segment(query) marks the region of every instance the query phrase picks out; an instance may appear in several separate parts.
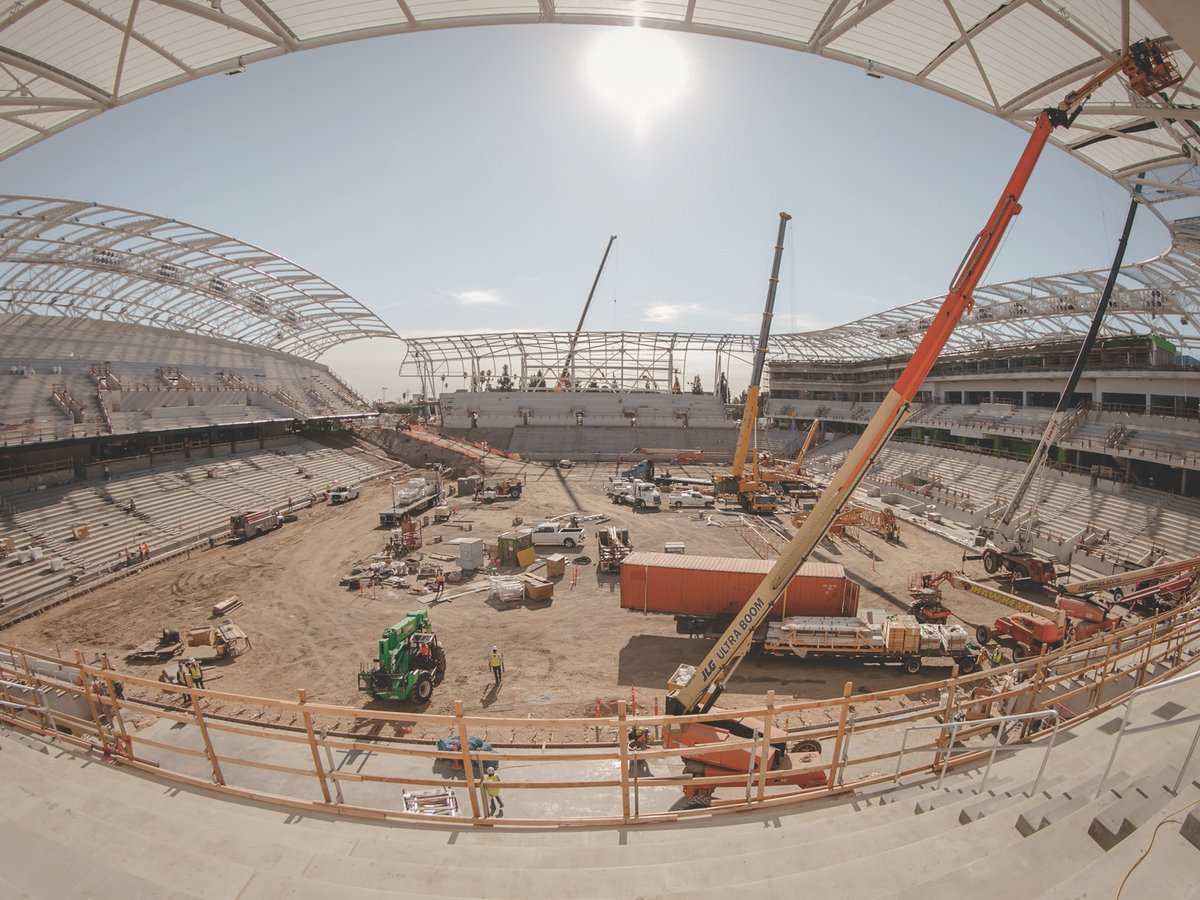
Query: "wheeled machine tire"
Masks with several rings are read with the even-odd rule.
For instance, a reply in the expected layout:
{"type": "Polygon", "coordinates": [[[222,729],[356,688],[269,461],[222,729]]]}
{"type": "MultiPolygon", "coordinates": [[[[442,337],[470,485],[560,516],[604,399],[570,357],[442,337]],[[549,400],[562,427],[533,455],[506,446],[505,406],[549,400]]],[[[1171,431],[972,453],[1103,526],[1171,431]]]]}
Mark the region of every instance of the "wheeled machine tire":
{"type": "Polygon", "coordinates": [[[426,703],[431,699],[433,691],[433,682],[429,673],[422,672],[418,676],[412,692],[412,698],[419,703],[426,703]]]}

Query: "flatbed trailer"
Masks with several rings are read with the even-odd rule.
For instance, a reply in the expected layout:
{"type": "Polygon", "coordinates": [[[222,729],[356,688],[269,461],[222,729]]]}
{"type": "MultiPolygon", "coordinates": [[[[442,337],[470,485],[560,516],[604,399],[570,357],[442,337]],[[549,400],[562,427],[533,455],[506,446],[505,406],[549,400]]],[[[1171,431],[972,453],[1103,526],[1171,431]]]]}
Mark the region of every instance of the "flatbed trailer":
{"type": "Polygon", "coordinates": [[[973,672],[977,664],[976,651],[969,648],[968,632],[959,625],[921,624],[913,616],[887,614],[878,610],[865,610],[853,617],[791,617],[769,624],[761,643],[761,652],[777,656],[794,656],[803,659],[835,659],[901,665],[908,674],[918,674],[926,664],[958,665],[963,674],[973,672]]]}

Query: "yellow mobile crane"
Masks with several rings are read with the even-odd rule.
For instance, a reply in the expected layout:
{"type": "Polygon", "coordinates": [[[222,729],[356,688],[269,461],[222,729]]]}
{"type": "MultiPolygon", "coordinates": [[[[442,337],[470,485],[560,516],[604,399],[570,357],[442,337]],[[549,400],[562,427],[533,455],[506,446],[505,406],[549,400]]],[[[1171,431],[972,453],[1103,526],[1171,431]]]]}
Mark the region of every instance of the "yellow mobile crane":
{"type": "Polygon", "coordinates": [[[763,483],[776,486],[785,491],[790,491],[801,489],[810,491],[809,496],[816,496],[811,491],[811,486],[806,484],[800,477],[802,468],[807,455],[813,444],[820,425],[821,419],[814,419],[802,446],[793,461],[759,472],[759,477],[763,483]]]}
{"type": "Polygon", "coordinates": [[[741,428],[729,475],[714,475],[714,485],[718,493],[736,495],[742,508],[752,512],[769,513],[776,511],[775,499],[765,491],[765,486],[759,476],[757,456],[752,465],[751,474],[747,476],[745,470],[747,456],[759,413],[759,396],[770,331],[786,227],[791,215],[781,211],[776,247],[758,342],[755,352],[751,379],[743,412],[741,428]]]}
{"type": "MultiPolygon", "coordinates": [[[[982,231],[975,238],[953,279],[944,301],[914,353],[860,437],[802,525],[763,580],[699,666],[681,664],[669,681],[665,712],[682,716],[709,712],[780,595],[825,534],[892,434],[909,418],[914,397],[959,322],[973,304],[973,294],[1013,218],[1021,212],[1019,200],[1050,135],[1056,127],[1070,127],[1085,102],[1104,82],[1123,69],[1134,91],[1147,97],[1180,80],[1167,49],[1161,42],[1148,40],[1132,45],[1122,57],[1066,97],[1058,106],[1046,109],[1038,116],[1026,148],[982,231]]],[[[731,734],[747,737],[758,735],[754,723],[746,720],[722,722],[719,726],[680,723],[664,730],[664,747],[707,745],[684,757],[728,774],[738,772],[743,780],[751,765],[767,771],[771,783],[800,783],[814,774],[811,769],[797,771],[794,761],[777,746],[766,759],[758,757],[758,750],[725,751],[718,761],[710,747],[731,734]]],[[[743,426],[756,411],[757,385],[753,385],[743,426]]],[[[761,344],[765,345],[769,306],[761,344]]]]}

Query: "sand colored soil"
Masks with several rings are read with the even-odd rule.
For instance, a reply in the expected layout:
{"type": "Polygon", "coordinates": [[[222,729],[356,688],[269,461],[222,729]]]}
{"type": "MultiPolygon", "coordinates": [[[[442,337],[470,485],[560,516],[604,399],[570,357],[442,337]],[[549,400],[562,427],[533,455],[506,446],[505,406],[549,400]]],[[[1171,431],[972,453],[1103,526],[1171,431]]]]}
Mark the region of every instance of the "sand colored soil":
{"type": "MultiPolygon", "coordinates": [[[[391,506],[391,486],[381,480],[363,486],[361,498],[345,505],[308,508],[282,529],[240,544],[225,544],[154,566],[4,631],[3,643],[69,654],[77,647],[89,661],[104,652],[120,670],[156,678],[163,665],[127,663],[124,655],[168,626],[184,631],[209,623],[213,604],[236,593],[246,604],[230,616],[249,634],[254,649],[235,660],[216,660],[208,668],[207,687],[237,694],[293,699],[301,688],[312,701],[360,707],[449,714],[459,699],[467,712],[506,717],[568,717],[593,715],[597,700],[634,699],[647,711],[663,697],[667,680],[680,663],[698,663],[712,644],[676,633],[673,617],[620,609],[618,575],[599,574],[594,564],[567,567],[551,601],[506,603],[490,599],[484,575],[446,588],[443,601],[427,606],[406,590],[383,587],[363,594],[338,585],[339,578],[383,548],[389,534],[379,527],[378,511],[391,506]],[[358,690],[356,674],[373,657],[379,634],[409,610],[427,609],[449,657],[446,678],[427,705],[375,701],[358,690]],[[506,676],[496,692],[486,658],[494,644],[505,654],[506,676]]],[[[562,513],[601,514],[630,529],[636,549],[661,551],[666,541],[683,541],[689,554],[756,558],[735,515],[713,515],[727,527],[709,526],[696,510],[641,512],[611,504],[603,492],[611,465],[558,470],[535,464],[505,464],[505,474],[523,474],[528,483],[522,500],[485,505],[454,497],[452,522],[423,528],[425,559],[440,563],[438,539],[478,536],[490,544],[520,516],[526,527],[562,513]]],[[[900,545],[865,530],[858,541],[823,542],[811,558],[841,564],[862,586],[860,607],[904,611],[911,572],[961,567],[960,546],[903,522],[900,545]]],[[[884,690],[942,677],[948,671],[928,666],[920,676],[905,675],[898,667],[749,658],[736,671],[722,704],[759,705],[770,688],[781,700],[838,697],[849,680],[857,693],[884,690]]],[[[963,622],[990,622],[1006,609],[979,597],[945,587],[946,600],[963,622]]],[[[570,558],[595,555],[595,523],[588,523],[588,546],[564,553],[570,558]]],[[[188,653],[203,660],[211,651],[199,648],[188,653]]],[[[215,702],[213,713],[232,705],[215,702]]]]}

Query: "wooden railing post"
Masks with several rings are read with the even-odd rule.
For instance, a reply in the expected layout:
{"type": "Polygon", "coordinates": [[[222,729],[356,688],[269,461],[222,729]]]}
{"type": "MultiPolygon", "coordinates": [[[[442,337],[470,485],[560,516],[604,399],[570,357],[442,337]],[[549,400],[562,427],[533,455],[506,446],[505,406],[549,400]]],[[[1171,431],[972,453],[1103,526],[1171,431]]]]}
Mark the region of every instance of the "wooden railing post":
{"type": "Polygon", "coordinates": [[[849,709],[853,688],[853,682],[847,681],[844,686],[843,697],[840,705],[839,724],[832,756],[827,784],[831,786],[836,784],[842,746],[844,739],[849,709]]]}
{"type": "Polygon", "coordinates": [[[478,819],[482,817],[481,799],[479,792],[482,788],[483,783],[482,778],[477,781],[475,777],[474,766],[468,749],[468,737],[465,726],[463,705],[460,700],[454,700],[454,712],[460,744],[460,754],[462,761],[464,776],[468,786],[468,793],[471,803],[473,819],[478,819]]]}
{"type": "Polygon", "coordinates": [[[101,719],[97,701],[91,690],[90,679],[85,669],[85,665],[81,650],[77,649],[74,652],[75,660],[79,667],[79,685],[84,694],[87,705],[97,732],[97,736],[100,742],[100,748],[103,753],[108,754],[109,750],[106,732],[101,719]]]}
{"type": "Polygon", "coordinates": [[[1104,659],[1102,665],[1094,670],[1095,683],[1093,689],[1093,695],[1088,709],[1094,708],[1099,705],[1110,664],[1113,647],[1113,637],[1110,635],[1105,637],[1104,643],[1105,647],[1104,659]]]}
{"type": "MultiPolygon", "coordinates": [[[[941,715],[943,725],[948,727],[952,723],[957,692],[958,674],[958,666],[956,662],[952,667],[950,679],[946,682],[947,686],[947,699],[941,715]]],[[[948,745],[948,731],[944,728],[938,732],[937,751],[933,757],[933,768],[935,772],[943,763],[942,756],[944,751],[948,750],[952,753],[953,747],[948,745]]]]}
{"type": "Polygon", "coordinates": [[[332,801],[322,761],[321,761],[311,716],[303,706],[306,702],[306,693],[305,689],[298,689],[298,700],[301,705],[301,712],[307,737],[317,776],[319,780],[325,803],[329,805],[332,801]]]}
{"type": "Polygon", "coordinates": [[[1150,634],[1148,640],[1145,641],[1143,657],[1139,665],[1134,684],[1135,689],[1142,686],[1144,684],[1146,673],[1155,645],[1158,634],[1158,621],[1156,620],[1150,624],[1150,634]]]}
{"type": "MultiPolygon", "coordinates": [[[[1039,659],[1037,666],[1031,680],[1031,684],[1029,692],[1029,712],[1036,711],[1038,697],[1047,675],[1044,661],[1039,659]]],[[[1040,724],[1040,720],[1027,719],[1022,722],[1021,737],[1023,739],[1029,736],[1035,724],[1040,724]]]]}
{"type": "Polygon", "coordinates": [[[767,691],[767,700],[766,704],[767,712],[764,723],[763,736],[763,758],[758,770],[757,802],[763,802],[765,795],[765,779],[771,756],[771,739],[774,719],[776,715],[775,708],[775,691],[772,689],[767,691]]]}
{"type": "Polygon", "coordinates": [[[121,745],[124,749],[123,755],[133,759],[133,752],[132,743],[125,725],[113,677],[111,673],[113,669],[112,665],[106,653],[101,655],[101,668],[105,671],[104,679],[113,717],[117,725],[121,735],[120,739],[121,745]]]}
{"type": "Polygon", "coordinates": [[[225,782],[218,758],[210,738],[200,705],[200,701],[195,692],[195,685],[189,672],[185,668],[185,684],[191,690],[188,695],[191,702],[197,725],[200,731],[207,755],[211,765],[215,782],[219,785],[224,786],[225,782]]]}
{"type": "Polygon", "coordinates": [[[629,762],[626,720],[627,716],[627,708],[625,700],[618,700],[617,705],[617,716],[618,720],[617,733],[618,739],[617,743],[620,763],[620,781],[623,821],[629,822],[630,817],[629,762]]]}

